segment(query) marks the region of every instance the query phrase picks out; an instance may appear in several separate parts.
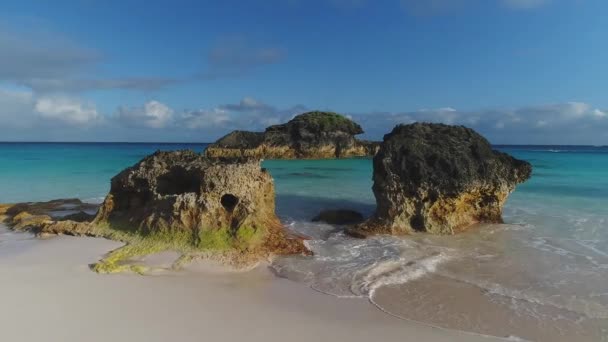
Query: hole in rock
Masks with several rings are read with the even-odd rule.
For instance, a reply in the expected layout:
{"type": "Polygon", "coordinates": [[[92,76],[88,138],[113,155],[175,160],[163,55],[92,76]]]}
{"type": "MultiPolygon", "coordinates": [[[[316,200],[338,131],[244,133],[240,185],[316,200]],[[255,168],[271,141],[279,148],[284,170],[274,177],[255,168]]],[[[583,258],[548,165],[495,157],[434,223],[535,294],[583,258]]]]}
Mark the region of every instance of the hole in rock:
{"type": "Polygon", "coordinates": [[[420,231],[421,232],[426,231],[424,220],[423,216],[420,214],[414,215],[416,216],[411,217],[410,222],[411,227],[416,231],[420,231]]]}
{"type": "Polygon", "coordinates": [[[157,180],[157,192],[162,195],[177,195],[187,193],[200,193],[201,183],[201,176],[194,171],[188,170],[182,167],[173,167],[169,172],[161,176],[157,180]]]}
{"type": "Polygon", "coordinates": [[[222,196],[220,201],[222,205],[227,211],[232,212],[235,208],[239,201],[238,197],[235,196],[231,194],[226,194],[222,196]]]}

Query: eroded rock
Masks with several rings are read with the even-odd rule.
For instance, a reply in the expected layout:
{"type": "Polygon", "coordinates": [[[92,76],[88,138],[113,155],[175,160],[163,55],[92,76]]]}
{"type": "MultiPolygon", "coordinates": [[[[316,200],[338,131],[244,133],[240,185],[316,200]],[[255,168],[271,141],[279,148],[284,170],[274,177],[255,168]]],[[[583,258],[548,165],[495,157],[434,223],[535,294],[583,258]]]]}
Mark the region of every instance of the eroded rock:
{"type": "Polygon", "coordinates": [[[86,212],[96,212],[98,205],[83,202],[78,199],[60,199],[45,202],[32,202],[13,204],[0,204],[0,220],[8,225],[15,230],[28,230],[40,235],[50,234],[88,235],[91,229],[89,224],[95,216],[86,212]],[[57,216],[56,213],[62,213],[65,215],[57,216]]]}
{"type": "Polygon", "coordinates": [[[416,123],[408,125],[399,125],[386,135],[378,153],[374,158],[373,190],[377,204],[377,210],[372,219],[352,230],[351,234],[359,236],[377,233],[404,234],[415,232],[427,232],[435,234],[451,234],[459,232],[476,223],[483,222],[502,223],[502,207],[516,185],[525,181],[531,176],[532,166],[528,163],[514,158],[502,152],[494,151],[488,141],[470,128],[440,124],[416,123]]]}
{"type": "Polygon", "coordinates": [[[306,251],[300,239],[293,239],[288,236],[275,213],[275,196],[273,179],[267,171],[261,168],[259,160],[211,160],[191,151],[159,152],[147,157],[132,167],[123,171],[112,179],[110,193],[106,198],[95,220],[96,224],[108,224],[115,230],[132,230],[145,235],[182,236],[201,249],[218,250],[235,250],[254,255],[302,253],[306,251]]]}
{"type": "Polygon", "coordinates": [[[111,189],[93,220],[89,213],[91,205],[75,200],[61,200],[38,203],[23,203],[11,205],[0,205],[0,219],[15,229],[32,231],[40,236],[59,234],[95,236],[126,242],[125,246],[109,253],[103,260],[93,266],[94,271],[104,273],[127,271],[145,273],[144,268],[130,262],[134,258],[169,250],[182,254],[179,263],[199,257],[210,258],[238,267],[249,266],[274,254],[310,254],[303,244],[302,237],[292,235],[284,229],[275,213],[275,196],[273,179],[267,171],[261,168],[259,160],[210,159],[190,151],[156,152],[115,176],[111,182],[111,189]]]}
{"type": "Polygon", "coordinates": [[[213,158],[222,157],[252,157],[266,159],[318,159],[372,156],[376,153],[379,143],[359,140],[355,136],[363,133],[361,126],[349,119],[339,114],[328,112],[309,112],[297,116],[285,124],[270,126],[263,132],[234,131],[223,137],[206,149],[206,155],[213,158]]]}

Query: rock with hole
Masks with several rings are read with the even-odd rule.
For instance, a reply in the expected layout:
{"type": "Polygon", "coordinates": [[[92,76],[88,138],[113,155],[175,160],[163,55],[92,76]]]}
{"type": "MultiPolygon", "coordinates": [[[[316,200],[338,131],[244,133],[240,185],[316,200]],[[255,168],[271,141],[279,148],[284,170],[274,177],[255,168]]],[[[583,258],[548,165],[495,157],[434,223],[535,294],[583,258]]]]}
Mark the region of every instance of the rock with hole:
{"type": "Polygon", "coordinates": [[[123,230],[167,238],[184,237],[202,249],[217,250],[234,250],[256,254],[287,253],[300,253],[305,251],[301,240],[290,238],[281,225],[275,213],[275,196],[273,179],[267,171],[261,168],[259,160],[209,159],[192,151],[163,152],[159,151],[120,173],[112,179],[110,192],[100,209],[95,221],[97,225],[106,224],[116,230],[123,230]]]}

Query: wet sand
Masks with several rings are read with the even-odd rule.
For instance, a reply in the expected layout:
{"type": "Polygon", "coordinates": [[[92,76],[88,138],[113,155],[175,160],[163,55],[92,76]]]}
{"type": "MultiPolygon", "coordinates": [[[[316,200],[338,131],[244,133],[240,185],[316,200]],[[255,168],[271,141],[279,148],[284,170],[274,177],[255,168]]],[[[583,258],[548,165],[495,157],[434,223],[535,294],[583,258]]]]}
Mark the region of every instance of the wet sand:
{"type": "Polygon", "coordinates": [[[0,242],[0,277],[2,284],[0,295],[0,330],[4,341],[131,341],[199,341],[206,340],[229,341],[374,341],[500,341],[496,339],[439,329],[398,319],[385,314],[363,299],[340,299],[318,293],[302,285],[276,277],[264,266],[248,272],[231,272],[203,264],[178,272],[163,272],[148,276],[126,274],[112,275],[100,275],[90,271],[87,264],[94,262],[107,252],[121,244],[101,239],[87,238],[59,237],[48,240],[27,239],[0,242]]]}

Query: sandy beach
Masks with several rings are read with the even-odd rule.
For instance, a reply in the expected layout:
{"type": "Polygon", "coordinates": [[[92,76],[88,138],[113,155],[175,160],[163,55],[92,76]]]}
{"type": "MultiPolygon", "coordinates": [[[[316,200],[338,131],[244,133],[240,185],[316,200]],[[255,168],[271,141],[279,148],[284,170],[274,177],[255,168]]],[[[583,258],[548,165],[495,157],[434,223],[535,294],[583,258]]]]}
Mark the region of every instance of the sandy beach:
{"type": "Polygon", "coordinates": [[[121,244],[101,239],[67,237],[63,236],[47,240],[26,239],[7,242],[0,257],[0,275],[2,279],[0,329],[4,340],[11,341],[198,341],[205,340],[228,341],[276,341],[280,340],[299,341],[370,341],[382,336],[383,341],[490,341],[495,339],[439,329],[398,319],[383,313],[363,299],[339,299],[316,292],[304,286],[275,276],[263,265],[249,272],[232,272],[200,262],[180,272],[163,272],[148,276],[127,274],[111,275],[99,275],[89,270],[87,264],[97,261],[102,255],[121,244]]]}

